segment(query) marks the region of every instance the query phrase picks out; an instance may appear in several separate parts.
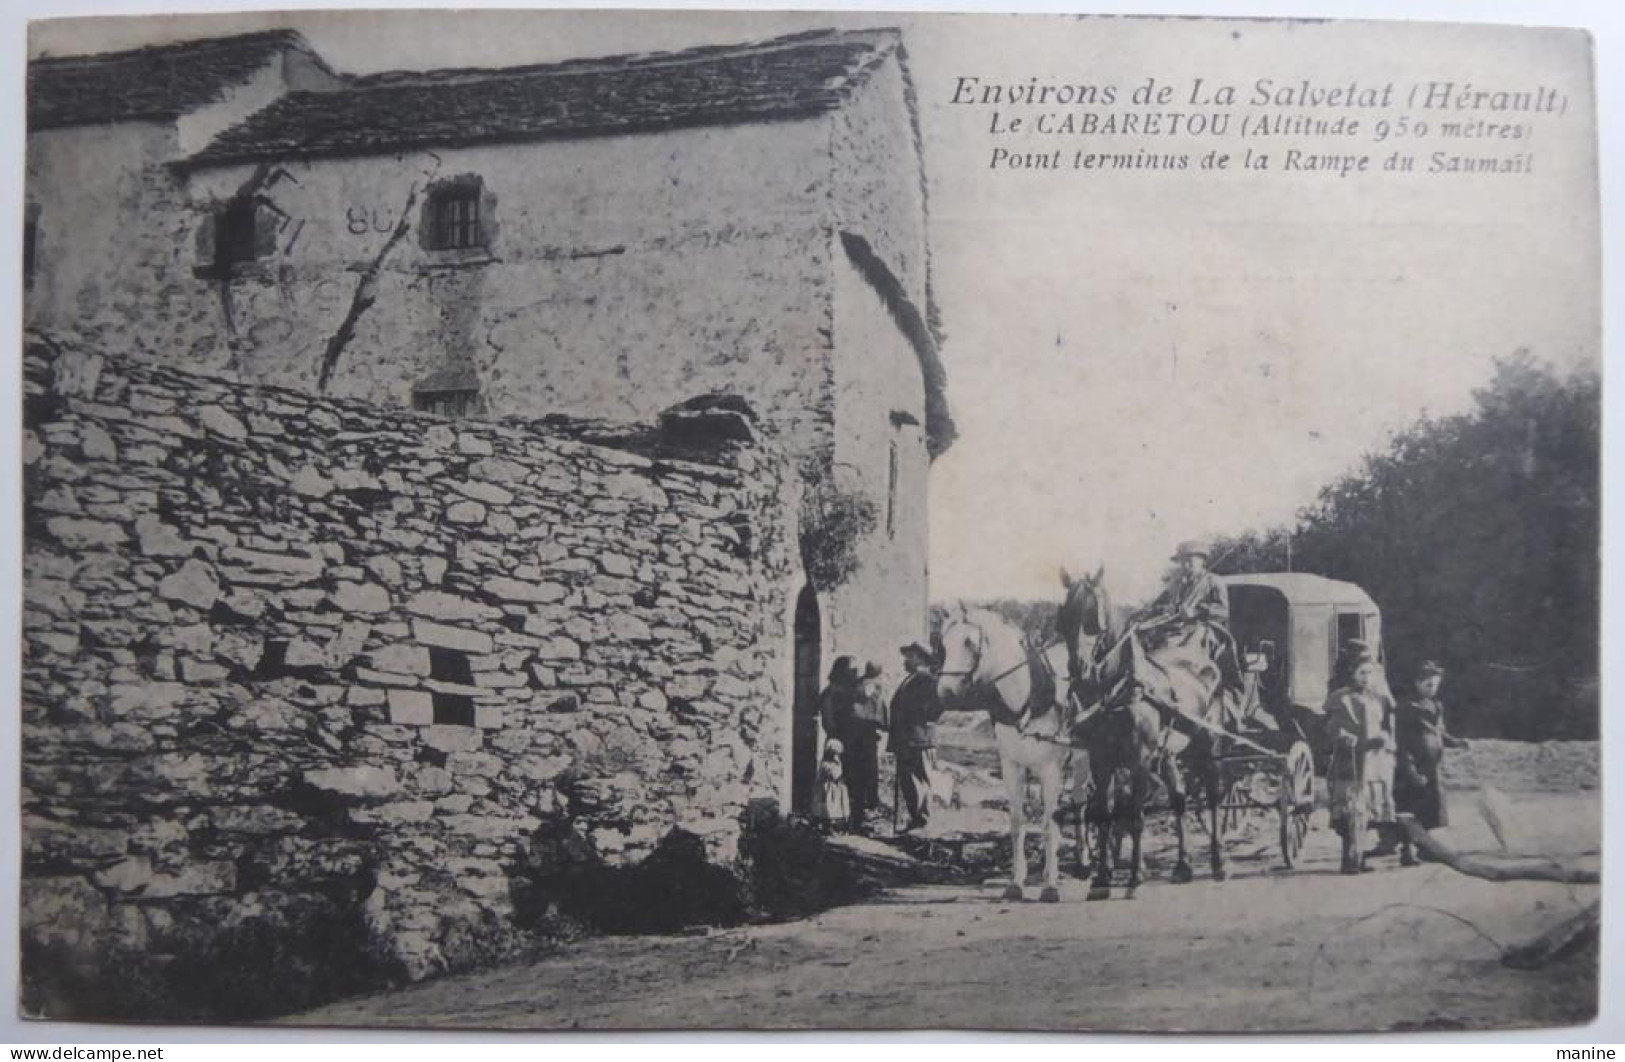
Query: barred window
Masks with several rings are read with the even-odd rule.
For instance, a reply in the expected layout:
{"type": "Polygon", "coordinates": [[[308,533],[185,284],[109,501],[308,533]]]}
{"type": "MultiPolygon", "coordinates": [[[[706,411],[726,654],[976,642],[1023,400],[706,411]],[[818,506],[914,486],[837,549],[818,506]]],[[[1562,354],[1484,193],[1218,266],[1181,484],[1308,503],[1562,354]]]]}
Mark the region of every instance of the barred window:
{"type": "Polygon", "coordinates": [[[431,192],[428,206],[429,220],[429,248],[437,250],[479,248],[487,245],[481,218],[481,187],[472,183],[459,183],[439,188],[431,192]]]}

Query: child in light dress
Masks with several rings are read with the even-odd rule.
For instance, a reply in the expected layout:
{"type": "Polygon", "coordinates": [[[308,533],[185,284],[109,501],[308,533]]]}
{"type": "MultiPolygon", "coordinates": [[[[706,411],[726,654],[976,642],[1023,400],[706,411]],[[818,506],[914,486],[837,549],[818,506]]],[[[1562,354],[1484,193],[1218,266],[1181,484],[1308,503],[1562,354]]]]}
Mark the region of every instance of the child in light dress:
{"type": "Polygon", "coordinates": [[[832,738],[827,741],[819,768],[813,806],[813,815],[823,829],[827,831],[847,823],[850,817],[850,808],[847,790],[843,776],[842,755],[845,748],[839,739],[832,738]]]}

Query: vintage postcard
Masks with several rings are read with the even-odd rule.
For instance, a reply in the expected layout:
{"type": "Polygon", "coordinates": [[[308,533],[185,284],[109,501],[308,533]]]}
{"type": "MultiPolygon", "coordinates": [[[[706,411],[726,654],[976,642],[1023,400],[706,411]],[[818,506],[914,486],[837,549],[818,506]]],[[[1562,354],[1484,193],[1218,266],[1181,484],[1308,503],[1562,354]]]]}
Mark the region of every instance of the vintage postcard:
{"type": "Polygon", "coordinates": [[[1591,40],[1578,30],[1409,23],[938,14],[424,10],[44,20],[30,27],[24,244],[21,1001],[28,1019],[465,1028],[1410,1031],[1580,1026],[1597,1014],[1601,845],[1599,772],[1600,236],[1591,40]]]}

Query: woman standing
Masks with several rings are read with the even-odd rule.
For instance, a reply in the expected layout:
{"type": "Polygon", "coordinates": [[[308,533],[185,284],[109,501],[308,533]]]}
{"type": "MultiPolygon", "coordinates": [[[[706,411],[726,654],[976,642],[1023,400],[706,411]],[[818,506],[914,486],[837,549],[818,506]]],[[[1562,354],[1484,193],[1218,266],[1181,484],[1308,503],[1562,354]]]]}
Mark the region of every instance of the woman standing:
{"type": "Polygon", "coordinates": [[[1333,692],[1325,706],[1326,724],[1333,748],[1328,780],[1330,788],[1332,823],[1342,839],[1341,873],[1356,874],[1368,870],[1362,846],[1366,830],[1373,825],[1386,834],[1396,821],[1393,793],[1395,766],[1392,726],[1394,703],[1379,687],[1376,660],[1368,652],[1352,660],[1349,685],[1333,692]]]}

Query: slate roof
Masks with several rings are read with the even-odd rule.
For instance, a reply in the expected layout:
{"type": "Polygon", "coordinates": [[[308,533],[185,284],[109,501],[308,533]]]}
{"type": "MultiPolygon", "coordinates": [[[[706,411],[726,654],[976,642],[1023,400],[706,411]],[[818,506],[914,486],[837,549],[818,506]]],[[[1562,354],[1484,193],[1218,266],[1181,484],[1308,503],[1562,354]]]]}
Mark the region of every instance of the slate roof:
{"type": "Polygon", "coordinates": [[[28,125],[31,130],[135,120],[170,120],[215,101],[227,89],[244,82],[287,49],[299,49],[321,62],[298,31],[275,30],[241,35],[180,42],[129,51],[32,60],[28,68],[28,125]]]}
{"type": "Polygon", "coordinates": [[[821,30],[758,43],[498,69],[461,69],[381,74],[352,79],[348,87],[336,92],[290,94],[226,131],[188,161],[191,166],[249,161],[268,157],[353,155],[468,144],[586,137],[683,127],[810,117],[839,107],[846,91],[898,44],[895,30],[837,31],[821,30]]]}

